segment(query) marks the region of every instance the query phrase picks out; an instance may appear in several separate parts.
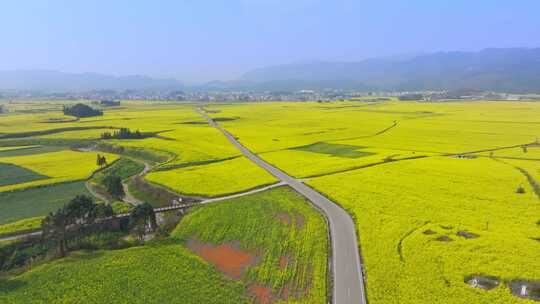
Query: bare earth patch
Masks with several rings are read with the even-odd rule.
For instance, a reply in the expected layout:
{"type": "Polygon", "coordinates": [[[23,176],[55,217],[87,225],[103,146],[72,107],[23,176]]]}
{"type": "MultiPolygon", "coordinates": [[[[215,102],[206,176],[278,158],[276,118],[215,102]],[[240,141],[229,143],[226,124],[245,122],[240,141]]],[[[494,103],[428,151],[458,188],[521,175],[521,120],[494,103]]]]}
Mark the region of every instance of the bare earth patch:
{"type": "MultiPolygon", "coordinates": [[[[278,213],[277,216],[280,221],[285,225],[292,225],[293,218],[294,217],[287,213],[278,213]]],[[[301,215],[296,215],[294,218],[295,221],[295,225],[297,229],[302,229],[305,225],[305,220],[303,216],[301,215]]]]}
{"type": "Polygon", "coordinates": [[[431,235],[436,234],[436,232],[430,229],[423,231],[423,234],[427,235],[431,235]]]}
{"type": "Polygon", "coordinates": [[[448,236],[444,235],[445,236],[441,236],[435,239],[438,241],[445,242],[450,242],[454,240],[448,236]]]}
{"type": "Polygon", "coordinates": [[[292,222],[291,216],[287,213],[279,213],[277,216],[280,221],[284,224],[287,225],[291,225],[291,220],[292,222]]]}
{"type": "Polygon", "coordinates": [[[303,228],[305,224],[305,220],[303,216],[299,215],[297,215],[296,218],[296,225],[297,229],[301,229],[303,228]]]}
{"type": "Polygon", "coordinates": [[[255,296],[257,300],[257,303],[262,304],[267,304],[274,303],[277,299],[277,297],[273,294],[271,289],[270,288],[255,284],[253,284],[248,287],[249,292],[255,296]]]}
{"type": "Polygon", "coordinates": [[[464,231],[460,231],[455,234],[457,235],[468,239],[472,239],[480,237],[478,236],[480,235],[464,231]]]}
{"type": "Polygon", "coordinates": [[[239,243],[235,242],[218,245],[203,243],[193,240],[189,240],[187,246],[191,250],[208,262],[214,265],[215,267],[226,275],[234,279],[241,279],[242,275],[247,267],[251,265],[255,262],[255,256],[249,252],[243,251],[240,248],[239,243]]]}
{"type": "Polygon", "coordinates": [[[289,264],[289,260],[288,257],[284,256],[283,255],[280,259],[279,266],[280,264],[280,270],[284,270],[288,265],[289,264]]]}

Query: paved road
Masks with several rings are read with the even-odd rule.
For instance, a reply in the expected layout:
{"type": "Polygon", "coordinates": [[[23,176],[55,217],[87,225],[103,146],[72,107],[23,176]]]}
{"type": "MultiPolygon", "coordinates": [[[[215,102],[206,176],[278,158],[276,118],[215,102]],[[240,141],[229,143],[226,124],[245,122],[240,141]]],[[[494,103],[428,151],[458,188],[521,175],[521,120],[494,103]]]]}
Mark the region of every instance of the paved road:
{"type": "Polygon", "coordinates": [[[308,199],[328,217],[332,247],[333,296],[333,303],[338,304],[365,304],[366,301],[363,274],[361,268],[361,263],[355,227],[353,220],[345,211],[336,204],[303,183],[264,161],[258,157],[246,148],[233,136],[217,124],[201,109],[200,114],[208,121],[210,125],[221,131],[233,145],[237,147],[246,157],[259,166],[263,168],[283,182],[291,187],[308,199]]]}

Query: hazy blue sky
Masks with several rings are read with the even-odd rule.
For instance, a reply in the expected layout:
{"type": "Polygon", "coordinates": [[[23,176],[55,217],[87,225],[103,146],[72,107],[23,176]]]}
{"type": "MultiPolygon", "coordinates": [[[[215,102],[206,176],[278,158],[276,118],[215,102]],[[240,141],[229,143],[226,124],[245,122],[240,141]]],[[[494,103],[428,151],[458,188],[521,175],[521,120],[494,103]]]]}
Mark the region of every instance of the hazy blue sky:
{"type": "Polygon", "coordinates": [[[230,79],[254,67],[303,61],[352,61],[373,57],[409,53],[454,50],[477,50],[488,47],[540,47],[540,1],[536,0],[328,0],[154,0],[87,0],[2,0],[0,7],[0,69],[51,69],[72,72],[97,72],[111,74],[145,74],[155,76],[175,77],[184,81],[193,82],[214,79],[230,79]]]}

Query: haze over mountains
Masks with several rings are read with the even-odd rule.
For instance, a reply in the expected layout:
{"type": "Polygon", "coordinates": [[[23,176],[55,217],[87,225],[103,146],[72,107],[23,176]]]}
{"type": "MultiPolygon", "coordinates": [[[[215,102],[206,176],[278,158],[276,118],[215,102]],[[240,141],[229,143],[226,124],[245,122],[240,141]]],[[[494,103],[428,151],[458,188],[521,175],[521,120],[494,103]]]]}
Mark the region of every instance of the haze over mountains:
{"type": "Polygon", "coordinates": [[[0,71],[0,90],[75,91],[102,89],[121,90],[131,89],[136,90],[174,90],[178,89],[191,90],[264,90],[270,91],[331,88],[332,89],[403,91],[472,89],[516,93],[540,93],[540,49],[512,48],[514,49],[486,49],[479,52],[444,52],[420,55],[412,57],[371,59],[357,62],[320,62],[264,67],[247,72],[235,81],[222,82],[216,81],[197,86],[186,86],[174,79],[159,79],[142,76],[130,76],[116,77],[90,73],[82,74],[74,74],[49,71],[0,71]]]}
{"type": "Polygon", "coordinates": [[[94,90],[161,90],[176,89],[182,86],[180,82],[174,79],[160,79],[137,75],[129,76],[112,76],[95,73],[83,73],[79,74],[45,70],[22,70],[18,71],[0,71],[0,90],[22,90],[52,92],[76,92],[94,90]]]}

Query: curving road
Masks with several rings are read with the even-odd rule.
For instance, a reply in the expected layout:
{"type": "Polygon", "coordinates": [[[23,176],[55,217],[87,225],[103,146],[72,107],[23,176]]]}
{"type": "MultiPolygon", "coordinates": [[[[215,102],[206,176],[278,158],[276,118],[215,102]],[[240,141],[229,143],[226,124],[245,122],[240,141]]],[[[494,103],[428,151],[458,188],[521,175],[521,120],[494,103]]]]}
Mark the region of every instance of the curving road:
{"type": "Polygon", "coordinates": [[[333,295],[333,303],[338,304],[366,304],[364,281],[355,226],[353,221],[349,214],[336,204],[325,197],[318,192],[261,159],[242,145],[237,139],[224,129],[217,124],[202,109],[198,109],[199,113],[206,119],[211,126],[221,131],[233,145],[241,151],[244,156],[273,175],[280,180],[294,189],[308,199],[325,214],[328,220],[332,247],[332,251],[333,295]]]}

